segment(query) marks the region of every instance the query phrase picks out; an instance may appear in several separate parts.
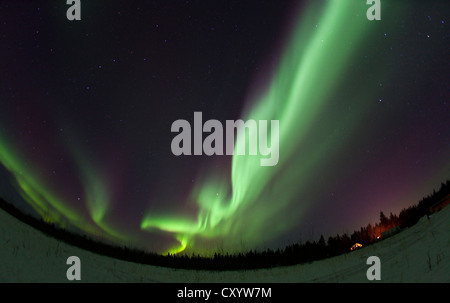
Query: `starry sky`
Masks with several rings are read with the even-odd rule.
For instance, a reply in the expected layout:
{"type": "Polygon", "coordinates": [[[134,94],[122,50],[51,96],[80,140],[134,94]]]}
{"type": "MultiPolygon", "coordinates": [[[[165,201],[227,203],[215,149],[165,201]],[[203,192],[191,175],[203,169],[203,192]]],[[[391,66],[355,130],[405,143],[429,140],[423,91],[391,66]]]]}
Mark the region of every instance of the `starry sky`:
{"type": "Polygon", "coordinates": [[[67,21],[65,1],[6,1],[0,4],[0,196],[24,210],[65,228],[117,243],[161,253],[231,251],[283,247],[289,243],[344,233],[378,221],[379,211],[397,213],[430,193],[449,177],[449,41],[448,18],[450,5],[443,1],[382,1],[381,21],[367,21],[365,1],[200,1],[81,1],[81,21],[67,21]],[[174,156],[171,151],[171,125],[175,120],[184,119],[193,123],[194,112],[202,112],[204,120],[280,120],[280,161],[275,167],[260,167],[258,156],[174,156]]]}

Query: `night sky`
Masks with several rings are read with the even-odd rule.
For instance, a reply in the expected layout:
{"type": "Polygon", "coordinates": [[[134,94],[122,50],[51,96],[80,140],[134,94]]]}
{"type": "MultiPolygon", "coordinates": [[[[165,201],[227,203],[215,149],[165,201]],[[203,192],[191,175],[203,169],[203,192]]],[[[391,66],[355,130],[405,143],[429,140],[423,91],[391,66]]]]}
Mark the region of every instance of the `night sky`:
{"type": "Polygon", "coordinates": [[[367,21],[365,0],[314,1],[81,1],[81,21],[67,21],[65,1],[6,1],[0,4],[0,196],[24,210],[66,228],[118,243],[162,253],[230,251],[283,247],[289,243],[344,233],[378,221],[380,211],[398,213],[401,209],[416,203],[450,177],[449,112],[449,1],[382,1],[381,21],[367,21]],[[174,156],[171,149],[173,121],[184,119],[193,124],[194,112],[202,112],[203,120],[280,120],[279,161],[276,166],[260,167],[259,156],[174,156]]]}

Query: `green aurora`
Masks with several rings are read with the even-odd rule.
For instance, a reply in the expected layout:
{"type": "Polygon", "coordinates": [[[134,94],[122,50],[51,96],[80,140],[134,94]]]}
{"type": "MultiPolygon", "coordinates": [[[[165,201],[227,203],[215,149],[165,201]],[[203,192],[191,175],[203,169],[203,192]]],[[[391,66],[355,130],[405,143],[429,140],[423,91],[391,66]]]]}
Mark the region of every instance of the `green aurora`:
{"type": "MultiPolygon", "coordinates": [[[[297,155],[297,151],[302,149],[303,140],[321,110],[332,96],[335,86],[356,49],[370,29],[370,24],[363,13],[368,7],[360,1],[327,1],[324,8],[314,2],[301,14],[281,57],[279,65],[270,82],[262,91],[256,100],[249,100],[247,109],[243,116],[242,120],[280,120],[280,162],[274,167],[261,167],[258,156],[233,155],[230,183],[213,175],[206,177],[204,183],[193,188],[191,200],[196,201],[199,210],[197,218],[192,219],[166,216],[161,217],[149,212],[142,221],[141,227],[150,231],[156,229],[173,234],[180,244],[169,249],[167,253],[177,253],[189,248],[195,248],[196,239],[221,239],[213,245],[219,246],[223,245],[232,250],[242,249],[242,242],[251,247],[273,239],[292,227],[303,210],[307,208],[312,201],[304,201],[294,206],[295,198],[308,182],[297,182],[311,174],[318,162],[323,161],[327,153],[337,142],[330,140],[317,143],[308,155],[297,155]],[[288,218],[279,218],[281,223],[275,228],[267,223],[286,211],[288,207],[293,215],[288,218]]],[[[345,124],[354,125],[358,117],[345,117],[345,124]]]]}
{"type": "MultiPolygon", "coordinates": [[[[21,141],[5,128],[0,127],[0,162],[9,173],[16,191],[45,220],[68,228],[73,227],[88,234],[121,244],[140,244],[147,239],[171,239],[154,245],[160,254],[197,253],[209,255],[218,250],[233,252],[257,248],[264,248],[295,228],[317,201],[317,197],[305,195],[316,178],[345,152],[345,148],[355,143],[350,141],[352,133],[357,133],[370,108],[364,100],[378,100],[377,86],[355,86],[342,80],[347,74],[361,67],[353,63],[354,56],[363,48],[370,48],[371,33],[378,26],[376,21],[368,21],[366,17],[368,6],[365,1],[347,0],[310,1],[299,9],[276,59],[276,63],[264,81],[255,81],[257,87],[245,100],[240,120],[279,120],[279,163],[275,166],[260,166],[260,156],[234,155],[230,160],[228,169],[204,168],[191,186],[187,197],[175,190],[172,196],[180,198],[175,201],[165,201],[157,194],[139,202],[139,218],[121,216],[119,205],[127,194],[115,195],[117,191],[133,191],[125,187],[136,180],[123,180],[115,175],[115,163],[109,166],[108,158],[113,152],[103,145],[102,137],[96,151],[79,134],[85,129],[59,113],[57,109],[51,109],[57,130],[63,125],[66,136],[62,139],[56,135],[43,142],[65,155],[66,174],[71,177],[53,182],[56,177],[47,175],[51,169],[25,152],[21,141]],[[331,114],[337,101],[344,98],[353,108],[347,114],[331,114]],[[330,124],[346,130],[346,137],[333,136],[330,132],[330,124]],[[342,93],[339,85],[345,85],[348,93],[342,93]],[[138,230],[129,231],[130,226],[138,230]]],[[[392,72],[372,65],[373,80],[382,78],[384,82],[390,82],[392,72]]],[[[438,175],[445,175],[442,163],[448,164],[448,159],[436,155],[434,164],[442,169],[438,175]]],[[[390,15],[401,15],[402,5],[390,4],[390,15]]],[[[392,199],[406,196],[400,191],[385,194],[392,199]]],[[[136,178],[146,186],[147,180],[136,172],[136,178]]],[[[388,28],[392,18],[382,19],[384,28],[388,28]]],[[[140,159],[136,162],[146,170],[149,165],[140,159]]],[[[347,172],[333,171],[329,174],[343,176],[347,172]]],[[[438,174],[430,168],[428,174],[438,174]]],[[[180,172],[170,172],[174,177],[180,172]]],[[[370,132],[375,126],[367,126],[370,132]]]]}

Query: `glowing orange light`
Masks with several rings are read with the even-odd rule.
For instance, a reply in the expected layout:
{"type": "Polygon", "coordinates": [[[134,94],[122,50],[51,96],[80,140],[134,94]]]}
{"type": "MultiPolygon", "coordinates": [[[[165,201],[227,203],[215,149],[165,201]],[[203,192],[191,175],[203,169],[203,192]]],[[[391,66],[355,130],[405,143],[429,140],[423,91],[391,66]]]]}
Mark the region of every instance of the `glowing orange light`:
{"type": "Polygon", "coordinates": [[[359,243],[355,243],[351,248],[351,251],[355,250],[355,249],[363,247],[361,246],[363,245],[359,243]]]}

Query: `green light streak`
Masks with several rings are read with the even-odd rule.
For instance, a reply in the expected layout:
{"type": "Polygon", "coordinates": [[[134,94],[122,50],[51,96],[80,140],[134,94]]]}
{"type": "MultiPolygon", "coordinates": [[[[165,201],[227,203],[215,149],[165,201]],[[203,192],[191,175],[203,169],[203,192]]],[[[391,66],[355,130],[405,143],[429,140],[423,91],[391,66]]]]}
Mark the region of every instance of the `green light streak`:
{"type": "Polygon", "coordinates": [[[44,179],[40,177],[31,163],[27,163],[13,147],[4,136],[0,132],[0,162],[11,174],[13,178],[13,183],[21,197],[47,222],[57,223],[61,227],[73,226],[90,234],[100,236],[106,239],[117,241],[117,240],[130,241],[130,237],[120,232],[108,225],[105,221],[105,217],[109,204],[108,187],[93,165],[87,161],[87,157],[80,156],[81,152],[74,152],[79,149],[73,148],[72,151],[75,156],[79,168],[84,191],[84,196],[91,215],[92,222],[83,218],[79,210],[69,206],[65,198],[58,194],[58,190],[52,188],[44,179]]]}
{"type": "Polygon", "coordinates": [[[76,210],[69,207],[64,203],[64,199],[60,197],[57,193],[49,188],[42,178],[36,173],[34,168],[20,157],[18,152],[10,145],[4,136],[0,132],[0,161],[11,174],[14,180],[14,183],[21,197],[33,207],[37,213],[41,215],[45,221],[50,222],[57,223],[64,227],[69,224],[86,231],[94,234],[98,232],[95,227],[81,219],[76,210]]]}
{"type": "MultiPolygon", "coordinates": [[[[172,234],[181,244],[169,251],[181,251],[187,247],[202,250],[200,245],[194,247],[196,241],[211,237],[220,241],[230,249],[239,249],[240,242],[252,246],[271,240],[288,229],[301,218],[301,214],[313,201],[294,201],[300,191],[308,186],[308,177],[314,174],[316,166],[336,144],[336,139],[331,138],[306,147],[312,126],[317,123],[318,115],[329,99],[345,68],[369,27],[369,22],[364,15],[368,7],[361,1],[347,1],[326,1],[323,8],[317,3],[311,3],[296,26],[279,62],[279,66],[268,85],[257,99],[249,101],[242,120],[280,120],[279,142],[280,146],[280,161],[277,166],[271,167],[260,166],[260,156],[238,156],[236,152],[232,159],[231,183],[222,180],[218,181],[214,174],[206,181],[196,186],[192,192],[192,200],[196,201],[198,209],[197,221],[173,217],[161,217],[150,213],[142,221],[141,228],[149,230],[158,229],[172,234]],[[291,214],[286,217],[286,211],[288,204],[291,214]]],[[[343,125],[353,125],[358,118],[343,120],[343,125]]]]}
{"type": "Polygon", "coordinates": [[[107,215],[108,211],[111,207],[111,201],[110,188],[105,180],[106,180],[106,174],[101,174],[99,169],[93,163],[93,161],[89,161],[89,157],[79,147],[72,143],[70,143],[70,150],[76,163],[79,170],[80,179],[82,183],[85,192],[84,196],[86,200],[86,204],[92,219],[95,223],[102,231],[102,236],[117,241],[132,241],[133,237],[130,235],[120,231],[116,228],[112,227],[107,221],[107,215]]]}

